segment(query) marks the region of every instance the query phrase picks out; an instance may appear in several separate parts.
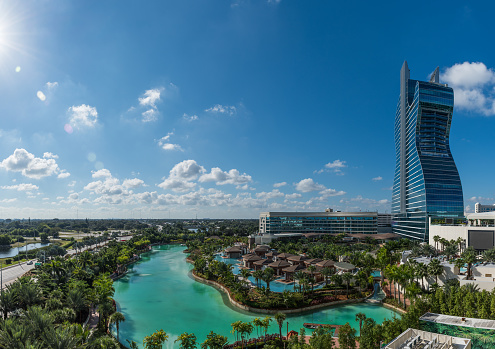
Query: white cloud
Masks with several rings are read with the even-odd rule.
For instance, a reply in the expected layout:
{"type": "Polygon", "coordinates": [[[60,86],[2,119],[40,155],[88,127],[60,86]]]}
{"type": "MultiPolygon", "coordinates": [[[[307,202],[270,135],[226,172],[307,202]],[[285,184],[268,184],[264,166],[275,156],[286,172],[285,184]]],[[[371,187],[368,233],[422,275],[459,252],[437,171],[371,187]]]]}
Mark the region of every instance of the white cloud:
{"type": "Polygon", "coordinates": [[[47,81],[46,86],[49,90],[56,88],[58,86],[58,82],[48,82],[47,81]]]}
{"type": "Polygon", "coordinates": [[[310,178],[306,178],[297,183],[294,183],[296,190],[302,192],[321,191],[326,189],[325,186],[320,184],[316,182],[314,182],[314,180],[310,178]]]}
{"type": "Polygon", "coordinates": [[[111,172],[107,169],[100,169],[102,170],[92,171],[92,178],[110,178],[112,177],[111,172]]]}
{"type": "Polygon", "coordinates": [[[454,100],[455,106],[461,109],[487,116],[495,115],[495,71],[491,68],[487,68],[485,64],[481,62],[466,62],[456,64],[446,69],[441,75],[441,80],[449,84],[454,90],[454,100]]]}
{"type": "Polygon", "coordinates": [[[171,177],[173,178],[168,178],[163,181],[162,183],[158,184],[159,187],[163,189],[172,190],[176,192],[182,192],[192,190],[196,185],[196,183],[179,178],[175,178],[171,177]]]}
{"type": "Polygon", "coordinates": [[[161,97],[161,93],[163,90],[163,88],[156,88],[158,89],[153,89],[147,90],[144,92],[143,97],[138,98],[140,106],[149,107],[156,109],[156,103],[161,100],[160,97],[161,97]]]}
{"type": "Polygon", "coordinates": [[[136,178],[132,178],[134,179],[126,179],[124,180],[122,185],[127,188],[134,189],[144,185],[144,181],[140,179],[136,178]]]}
{"type": "Polygon", "coordinates": [[[74,187],[76,183],[76,181],[71,181],[68,185],[68,187],[74,187]]]}
{"type": "Polygon", "coordinates": [[[54,158],[38,158],[24,149],[20,148],[15,150],[13,154],[8,157],[1,162],[0,166],[8,171],[20,172],[25,176],[29,178],[39,179],[59,172],[59,168],[54,158]]]}
{"type": "Polygon", "coordinates": [[[347,193],[343,191],[338,191],[334,189],[326,189],[324,190],[319,192],[319,194],[326,198],[326,197],[339,196],[344,195],[347,193]]]}
{"type": "Polygon", "coordinates": [[[179,178],[190,180],[196,179],[200,174],[205,172],[204,167],[199,165],[193,160],[184,160],[174,166],[170,172],[170,177],[179,178]]]}
{"type": "Polygon", "coordinates": [[[230,171],[226,172],[217,167],[212,168],[210,173],[206,173],[202,175],[199,179],[200,182],[205,182],[214,181],[218,185],[232,184],[237,185],[241,185],[252,181],[252,177],[245,173],[241,174],[237,169],[231,169],[230,171]]]}
{"type": "Polygon", "coordinates": [[[302,195],[298,193],[294,193],[290,194],[286,194],[285,197],[287,199],[291,200],[302,197],[302,195]]]}
{"type": "Polygon", "coordinates": [[[332,172],[338,175],[343,175],[342,169],[347,167],[346,162],[347,161],[342,161],[337,159],[332,162],[325,164],[324,168],[313,172],[319,174],[325,172],[332,172]]]}
{"type": "Polygon", "coordinates": [[[18,199],[16,198],[12,198],[10,199],[4,199],[0,200],[0,202],[5,203],[11,203],[16,201],[18,199]]]}
{"type": "Polygon", "coordinates": [[[142,122],[152,122],[157,120],[158,118],[158,111],[155,109],[149,109],[142,113],[142,122]]]}
{"type": "Polygon", "coordinates": [[[204,110],[206,112],[218,114],[223,114],[231,116],[235,115],[237,111],[235,106],[225,106],[218,104],[217,104],[212,107],[204,110]]]}
{"type": "Polygon", "coordinates": [[[58,155],[56,155],[50,152],[46,152],[43,154],[43,158],[50,159],[50,158],[57,159],[59,158],[58,155]]]}
{"type": "Polygon", "coordinates": [[[183,115],[183,119],[185,119],[187,121],[191,122],[199,119],[197,115],[189,115],[185,113],[183,115]]]}
{"type": "Polygon", "coordinates": [[[275,189],[270,192],[264,192],[256,193],[256,197],[260,199],[265,200],[282,197],[284,197],[284,194],[277,189],[275,189]]]}
{"type": "Polygon", "coordinates": [[[184,151],[180,145],[178,144],[171,143],[169,142],[170,138],[174,133],[173,132],[169,132],[166,136],[162,137],[158,142],[159,146],[163,149],[166,150],[171,150],[184,151]]]}
{"type": "Polygon", "coordinates": [[[68,178],[71,174],[68,172],[64,170],[63,170],[58,174],[57,178],[64,179],[64,178],[68,178]]]}
{"type": "Polygon", "coordinates": [[[176,192],[182,192],[192,190],[197,184],[191,181],[197,179],[199,175],[205,172],[205,168],[199,165],[193,160],[184,160],[173,167],[170,171],[169,177],[165,179],[162,183],[158,184],[159,188],[172,190],[176,192]]]}
{"type": "Polygon", "coordinates": [[[22,191],[34,191],[39,189],[40,188],[36,185],[29,183],[22,183],[20,184],[8,186],[2,186],[1,189],[13,190],[22,191]]]}
{"type": "Polygon", "coordinates": [[[380,181],[384,179],[380,176],[372,178],[372,181],[380,181]]]}
{"type": "Polygon", "coordinates": [[[287,184],[287,182],[281,182],[273,184],[273,187],[278,188],[284,186],[288,185],[287,184]]]}
{"type": "Polygon", "coordinates": [[[68,109],[69,121],[70,126],[75,129],[92,128],[96,125],[98,118],[98,114],[96,108],[88,105],[83,104],[79,106],[73,106],[68,109]]]}

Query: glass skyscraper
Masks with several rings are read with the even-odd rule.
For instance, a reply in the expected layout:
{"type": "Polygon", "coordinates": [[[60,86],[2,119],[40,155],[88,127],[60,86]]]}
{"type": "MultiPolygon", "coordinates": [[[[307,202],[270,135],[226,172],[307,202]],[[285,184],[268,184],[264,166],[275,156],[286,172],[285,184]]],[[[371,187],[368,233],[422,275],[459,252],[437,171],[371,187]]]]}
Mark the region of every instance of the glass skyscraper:
{"type": "Polygon", "coordinates": [[[409,78],[410,74],[407,63],[403,63],[400,76],[400,94],[395,121],[395,138],[396,162],[392,201],[393,225],[393,232],[409,238],[428,241],[428,216],[435,220],[458,219],[463,217],[464,209],[462,187],[459,175],[450,150],[449,141],[449,136],[453,112],[454,98],[453,89],[444,84],[439,83],[439,68],[434,71],[429,82],[418,81],[409,78]]]}

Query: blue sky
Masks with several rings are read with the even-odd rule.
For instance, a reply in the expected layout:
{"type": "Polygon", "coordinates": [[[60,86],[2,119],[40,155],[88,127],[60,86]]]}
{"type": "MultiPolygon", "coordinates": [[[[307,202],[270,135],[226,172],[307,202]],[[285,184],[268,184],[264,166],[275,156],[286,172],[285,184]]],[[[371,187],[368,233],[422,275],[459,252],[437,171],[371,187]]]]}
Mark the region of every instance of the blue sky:
{"type": "Polygon", "coordinates": [[[404,59],[408,60],[412,79],[424,80],[439,65],[442,80],[455,88],[455,107],[450,146],[461,176],[467,210],[474,210],[474,202],[495,203],[493,131],[495,127],[495,50],[492,42],[494,5],[489,2],[420,2],[405,8],[406,2],[352,2],[268,0],[172,0],[168,1],[0,1],[0,218],[149,218],[257,218],[260,211],[319,211],[329,207],[340,210],[390,212],[391,189],[395,165],[393,127],[399,91],[399,72],[404,59]]]}

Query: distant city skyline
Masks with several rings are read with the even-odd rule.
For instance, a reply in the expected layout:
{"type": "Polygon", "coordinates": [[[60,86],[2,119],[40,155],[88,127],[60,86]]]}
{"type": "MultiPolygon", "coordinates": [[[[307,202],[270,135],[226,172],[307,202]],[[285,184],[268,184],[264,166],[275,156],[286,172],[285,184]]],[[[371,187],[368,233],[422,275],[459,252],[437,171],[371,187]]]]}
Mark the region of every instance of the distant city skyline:
{"type": "Polygon", "coordinates": [[[418,80],[428,80],[434,66],[440,65],[439,80],[455,89],[454,121],[450,135],[450,146],[462,181],[466,211],[473,212],[475,203],[495,204],[495,186],[491,175],[495,167],[489,156],[493,152],[492,131],[495,127],[495,61],[488,34],[491,30],[493,3],[468,4],[461,2],[418,4],[413,8],[391,1],[378,8],[376,4],[312,3],[266,0],[134,2],[105,3],[28,0],[24,2],[0,1],[0,116],[0,218],[195,218],[258,218],[260,211],[323,211],[327,207],[343,211],[369,211],[390,212],[395,161],[393,126],[399,81],[397,72],[406,58],[418,80]]]}

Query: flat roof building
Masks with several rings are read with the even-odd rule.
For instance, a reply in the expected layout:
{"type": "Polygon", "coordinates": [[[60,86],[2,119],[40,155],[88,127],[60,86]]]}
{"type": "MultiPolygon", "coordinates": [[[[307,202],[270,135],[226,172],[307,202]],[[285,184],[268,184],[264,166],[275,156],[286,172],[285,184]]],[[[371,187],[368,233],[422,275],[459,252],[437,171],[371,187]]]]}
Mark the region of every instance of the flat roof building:
{"type": "MultiPolygon", "coordinates": [[[[259,220],[259,230],[261,234],[294,234],[317,233],[378,234],[378,224],[381,214],[374,212],[332,212],[332,210],[326,210],[326,212],[261,212],[259,220]]],[[[382,224],[386,225],[387,218],[384,218],[382,224]]],[[[388,232],[381,230],[379,232],[388,232]]],[[[386,226],[382,227],[386,230],[386,226]]]]}
{"type": "Polygon", "coordinates": [[[430,332],[409,328],[383,348],[388,349],[471,349],[471,339],[456,337],[448,335],[430,332]]]}
{"type": "Polygon", "coordinates": [[[493,212],[495,211],[495,205],[483,205],[479,203],[476,203],[475,206],[475,213],[493,212]]]}

